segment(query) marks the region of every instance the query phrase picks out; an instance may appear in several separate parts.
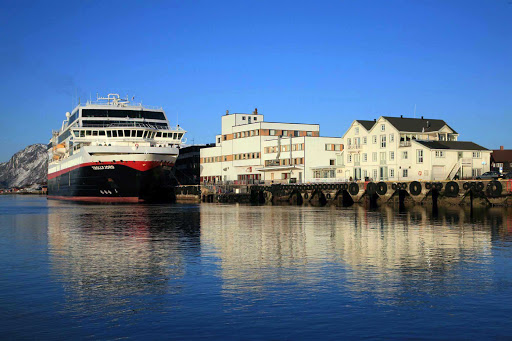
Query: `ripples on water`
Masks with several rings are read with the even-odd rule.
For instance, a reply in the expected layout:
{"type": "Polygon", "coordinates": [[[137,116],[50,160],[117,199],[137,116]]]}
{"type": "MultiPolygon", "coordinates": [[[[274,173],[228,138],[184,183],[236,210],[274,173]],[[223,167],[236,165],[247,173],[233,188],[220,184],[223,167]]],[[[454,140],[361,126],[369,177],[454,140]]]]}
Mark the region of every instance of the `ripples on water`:
{"type": "Polygon", "coordinates": [[[422,206],[400,213],[390,207],[372,211],[357,207],[343,209],[281,206],[191,205],[83,205],[47,200],[41,197],[0,196],[0,254],[2,259],[0,280],[1,330],[3,338],[153,338],[291,339],[390,338],[511,338],[512,291],[511,260],[512,214],[503,209],[489,209],[472,212],[458,207],[433,213],[422,206]]]}

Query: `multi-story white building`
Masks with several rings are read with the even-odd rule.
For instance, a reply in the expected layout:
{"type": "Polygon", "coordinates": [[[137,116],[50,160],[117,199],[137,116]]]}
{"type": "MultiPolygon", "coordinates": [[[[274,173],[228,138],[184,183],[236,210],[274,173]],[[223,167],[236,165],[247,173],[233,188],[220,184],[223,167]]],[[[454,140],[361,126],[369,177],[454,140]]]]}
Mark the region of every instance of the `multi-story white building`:
{"type": "Polygon", "coordinates": [[[281,123],[275,122],[264,122],[264,116],[255,111],[251,114],[232,114],[226,113],[221,119],[221,134],[216,136],[216,143],[215,147],[201,149],[200,167],[201,182],[215,183],[222,182],[265,182],[269,183],[288,182],[309,182],[314,181],[314,175],[326,175],[314,172],[313,167],[323,165],[332,167],[335,163],[336,154],[341,152],[343,148],[341,138],[319,137],[320,129],[318,124],[281,123]]]}
{"type": "Polygon", "coordinates": [[[442,120],[434,119],[395,117],[383,116],[373,121],[355,120],[343,136],[345,144],[345,150],[337,165],[340,170],[337,175],[344,180],[370,179],[377,181],[445,180],[452,179],[457,176],[462,179],[479,175],[489,170],[490,156],[491,151],[475,143],[458,141],[458,133],[442,120]]]}

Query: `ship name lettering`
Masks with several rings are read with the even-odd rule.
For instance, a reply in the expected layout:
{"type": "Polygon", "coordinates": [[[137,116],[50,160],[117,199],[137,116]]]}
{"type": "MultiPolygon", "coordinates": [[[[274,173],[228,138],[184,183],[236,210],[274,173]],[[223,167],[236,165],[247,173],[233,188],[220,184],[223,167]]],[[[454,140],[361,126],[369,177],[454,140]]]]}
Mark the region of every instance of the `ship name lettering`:
{"type": "Polygon", "coordinates": [[[115,169],[115,166],[113,165],[104,165],[100,166],[91,166],[93,170],[102,170],[111,169],[115,169]]]}

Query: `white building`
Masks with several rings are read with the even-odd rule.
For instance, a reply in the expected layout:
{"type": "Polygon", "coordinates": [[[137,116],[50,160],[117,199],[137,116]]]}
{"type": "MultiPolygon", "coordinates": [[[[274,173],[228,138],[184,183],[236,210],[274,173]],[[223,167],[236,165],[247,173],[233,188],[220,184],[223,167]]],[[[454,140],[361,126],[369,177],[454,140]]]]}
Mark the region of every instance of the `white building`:
{"type": "Polygon", "coordinates": [[[334,168],[336,156],[343,150],[342,138],[320,137],[319,133],[320,129],[318,124],[281,123],[275,122],[265,122],[264,117],[255,110],[253,114],[227,114],[221,117],[221,134],[216,136],[216,143],[215,147],[201,149],[201,182],[213,183],[224,182],[237,182],[241,183],[260,182],[272,183],[287,182],[308,182],[315,181],[314,175],[326,175],[314,171],[313,167],[322,165],[334,168]]]}
{"type": "Polygon", "coordinates": [[[337,175],[343,180],[358,180],[367,178],[378,181],[447,180],[457,176],[462,179],[479,175],[489,170],[490,156],[491,151],[472,142],[464,142],[458,141],[458,133],[442,120],[434,119],[394,117],[387,117],[383,116],[373,121],[355,120],[344,135],[345,150],[337,165],[339,170],[337,175]]]}

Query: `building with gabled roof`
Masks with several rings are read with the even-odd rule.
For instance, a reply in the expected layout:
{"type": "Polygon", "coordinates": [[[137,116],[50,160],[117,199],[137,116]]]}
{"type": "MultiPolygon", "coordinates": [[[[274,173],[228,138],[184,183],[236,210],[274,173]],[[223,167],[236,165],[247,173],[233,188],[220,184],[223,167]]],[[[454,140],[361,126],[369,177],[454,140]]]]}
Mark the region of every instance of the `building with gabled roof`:
{"type": "Polygon", "coordinates": [[[446,180],[456,178],[468,178],[478,176],[490,169],[490,150],[472,142],[458,141],[459,133],[444,121],[440,119],[381,116],[373,121],[365,120],[354,120],[343,136],[345,147],[337,165],[337,175],[342,180],[354,180],[369,179],[376,181],[446,180]]]}

